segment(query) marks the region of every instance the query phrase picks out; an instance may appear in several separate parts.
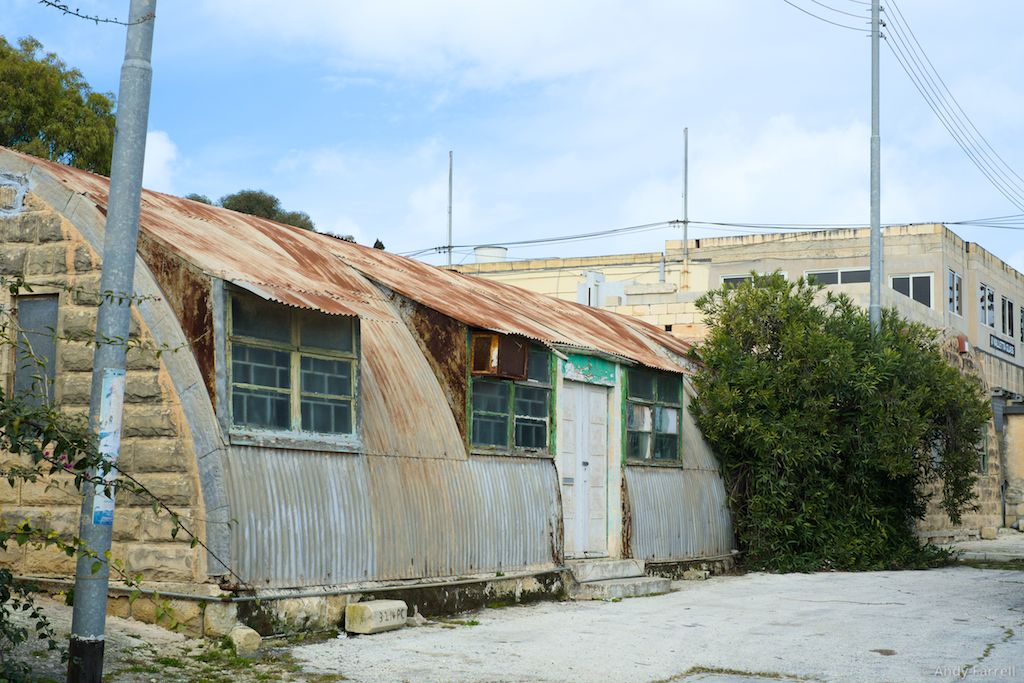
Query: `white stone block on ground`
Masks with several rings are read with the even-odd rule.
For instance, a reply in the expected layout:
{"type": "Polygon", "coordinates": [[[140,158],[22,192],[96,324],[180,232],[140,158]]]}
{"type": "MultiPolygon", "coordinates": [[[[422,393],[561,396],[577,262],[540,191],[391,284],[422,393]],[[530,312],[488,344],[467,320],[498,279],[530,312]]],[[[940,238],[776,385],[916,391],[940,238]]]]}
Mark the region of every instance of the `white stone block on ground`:
{"type": "Polygon", "coordinates": [[[237,655],[241,657],[250,658],[257,656],[262,640],[261,636],[253,629],[243,626],[238,626],[232,630],[228,636],[234,648],[237,655]]]}
{"type": "Polygon", "coordinates": [[[405,601],[395,600],[376,600],[346,605],[345,614],[345,630],[351,633],[366,634],[372,634],[401,628],[406,625],[408,609],[405,601]]]}

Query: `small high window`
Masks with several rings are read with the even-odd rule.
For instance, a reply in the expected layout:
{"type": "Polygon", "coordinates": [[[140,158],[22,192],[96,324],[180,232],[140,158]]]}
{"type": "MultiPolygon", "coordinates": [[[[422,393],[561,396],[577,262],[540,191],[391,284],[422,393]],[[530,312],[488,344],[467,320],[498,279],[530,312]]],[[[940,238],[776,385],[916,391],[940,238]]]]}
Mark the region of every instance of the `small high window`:
{"type": "Polygon", "coordinates": [[[285,431],[296,431],[342,435],[355,433],[355,409],[357,354],[356,326],[353,318],[329,315],[275,304],[247,294],[235,293],[231,298],[230,340],[231,400],[232,423],[237,427],[285,431]]]}
{"type": "Polygon", "coordinates": [[[865,269],[847,269],[845,270],[809,271],[805,273],[808,281],[822,285],[829,285],[863,283],[870,281],[870,271],[865,269]]]}
{"type": "Polygon", "coordinates": [[[551,419],[551,378],[550,355],[546,349],[532,345],[513,337],[491,333],[474,333],[471,342],[472,353],[471,410],[471,442],[473,446],[505,451],[513,450],[548,451],[551,419]]]}
{"type": "Polygon", "coordinates": [[[1002,333],[1012,338],[1015,334],[1014,327],[1015,312],[1014,302],[1006,297],[1001,297],[1001,329],[1002,333]]]}
{"type": "Polygon", "coordinates": [[[963,315],[962,304],[962,276],[951,269],[947,272],[947,294],[948,310],[952,313],[959,315],[963,315]]]}
{"type": "Polygon", "coordinates": [[[906,296],[911,298],[925,306],[930,308],[932,303],[932,274],[914,274],[912,275],[898,275],[890,278],[890,286],[896,291],[906,296]]]}
{"type": "Polygon", "coordinates": [[[629,368],[627,376],[626,456],[633,460],[671,462],[678,461],[680,454],[680,436],[682,383],[677,375],[638,368],[629,368]]]}
{"type": "Polygon", "coordinates": [[[983,283],[979,285],[979,318],[981,325],[995,328],[995,322],[994,289],[983,283]]]}

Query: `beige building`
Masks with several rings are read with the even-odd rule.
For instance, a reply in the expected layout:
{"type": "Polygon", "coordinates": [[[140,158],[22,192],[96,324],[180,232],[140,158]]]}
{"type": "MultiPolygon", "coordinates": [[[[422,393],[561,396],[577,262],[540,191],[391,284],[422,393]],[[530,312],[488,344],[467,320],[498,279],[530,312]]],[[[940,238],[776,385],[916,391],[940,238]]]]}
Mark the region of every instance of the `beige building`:
{"type": "MultiPolygon", "coordinates": [[[[749,273],[781,271],[790,279],[809,276],[866,307],[869,299],[869,229],[842,229],[807,232],[765,234],[689,240],[687,259],[680,240],[667,241],[663,252],[561,259],[497,260],[459,267],[461,271],[640,318],[689,341],[700,341],[707,330],[695,302],[702,294],[725,283],[749,277],[749,273]]],[[[1024,381],[1024,275],[978,245],[963,240],[942,224],[894,226],[884,230],[884,274],[882,304],[896,309],[906,317],[941,329],[980,372],[992,391],[996,418],[993,451],[1000,450],[999,457],[989,458],[982,481],[982,509],[964,522],[969,527],[1012,525],[1024,517],[1024,470],[1002,472],[1001,463],[1007,462],[1004,421],[1015,419],[1002,407],[1021,403],[1024,381]]],[[[925,532],[946,526],[938,519],[926,521],[925,532]]],[[[494,260],[493,248],[477,260],[494,260]]]]}

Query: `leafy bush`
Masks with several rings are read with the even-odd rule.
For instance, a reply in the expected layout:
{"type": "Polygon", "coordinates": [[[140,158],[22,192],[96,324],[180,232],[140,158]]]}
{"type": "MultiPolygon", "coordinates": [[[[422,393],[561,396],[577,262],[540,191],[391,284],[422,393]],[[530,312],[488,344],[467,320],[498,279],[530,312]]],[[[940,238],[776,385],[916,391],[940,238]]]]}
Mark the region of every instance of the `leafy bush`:
{"type": "Polygon", "coordinates": [[[721,458],[739,543],[751,568],[780,571],[857,570],[921,566],[939,560],[941,553],[922,545],[913,532],[913,521],[924,516],[928,502],[927,485],[942,478],[942,505],[954,524],[972,505],[981,433],[991,414],[980,381],[962,374],[943,359],[936,330],[900,318],[894,310],[884,310],[880,335],[872,335],[868,314],[844,295],[835,295],[801,279],[793,284],[777,273],[707,293],[697,302],[709,325],[709,336],[696,353],[703,365],[693,381],[698,394],[691,407],[702,431],[721,458]]]}

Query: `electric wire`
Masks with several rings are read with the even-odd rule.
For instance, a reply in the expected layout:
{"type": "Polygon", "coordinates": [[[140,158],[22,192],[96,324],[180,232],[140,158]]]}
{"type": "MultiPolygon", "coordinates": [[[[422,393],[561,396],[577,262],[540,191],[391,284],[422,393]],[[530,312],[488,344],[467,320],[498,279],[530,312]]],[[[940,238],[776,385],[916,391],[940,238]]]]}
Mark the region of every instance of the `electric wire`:
{"type": "Polygon", "coordinates": [[[837,27],[852,30],[863,33],[867,30],[861,26],[860,28],[836,22],[820,16],[796,4],[790,0],[782,0],[787,4],[800,11],[814,18],[837,27]]]}
{"type": "Polygon", "coordinates": [[[838,9],[829,5],[818,0],[810,0],[810,2],[837,13],[858,19],[865,19],[864,14],[857,14],[838,9]]]}

